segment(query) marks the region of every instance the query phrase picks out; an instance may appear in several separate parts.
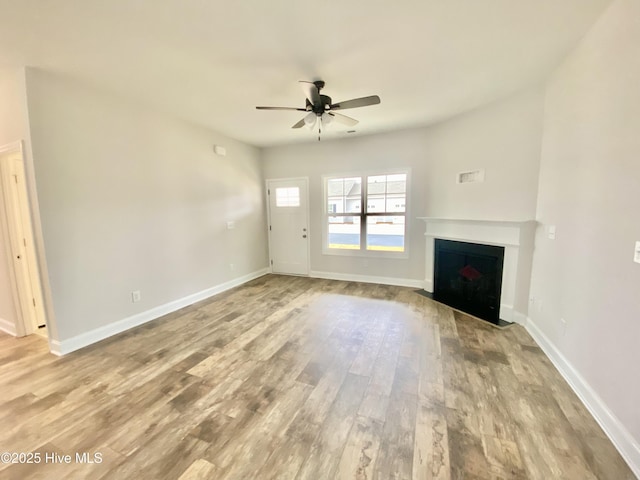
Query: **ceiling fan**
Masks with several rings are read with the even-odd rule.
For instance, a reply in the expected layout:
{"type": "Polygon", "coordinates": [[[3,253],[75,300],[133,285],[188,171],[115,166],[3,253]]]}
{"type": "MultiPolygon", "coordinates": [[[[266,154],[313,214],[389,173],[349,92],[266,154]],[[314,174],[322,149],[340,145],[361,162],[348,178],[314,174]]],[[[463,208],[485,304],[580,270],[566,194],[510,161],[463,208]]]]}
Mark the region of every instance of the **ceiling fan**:
{"type": "Polygon", "coordinates": [[[335,112],[341,110],[379,104],[381,99],[376,95],[359,98],[336,103],[332,103],[332,99],[329,96],[320,94],[320,90],[326,85],[324,81],[319,80],[314,82],[304,81],[299,82],[306,96],[306,103],[305,108],[256,106],[256,109],[263,110],[292,110],[306,112],[310,112],[304,117],[291,127],[296,129],[306,125],[311,129],[317,124],[318,126],[318,141],[322,130],[322,126],[330,124],[334,120],[350,127],[355,126],[359,121],[350,117],[335,112]]]}

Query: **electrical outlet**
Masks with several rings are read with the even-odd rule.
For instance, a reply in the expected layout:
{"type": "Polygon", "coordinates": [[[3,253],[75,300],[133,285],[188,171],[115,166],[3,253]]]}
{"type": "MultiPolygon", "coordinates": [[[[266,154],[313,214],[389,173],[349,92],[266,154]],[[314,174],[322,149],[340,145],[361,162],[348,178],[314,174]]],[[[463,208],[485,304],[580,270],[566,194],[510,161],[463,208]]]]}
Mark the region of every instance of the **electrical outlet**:
{"type": "Polygon", "coordinates": [[[231,271],[235,271],[235,264],[231,263],[230,262],[229,267],[231,271]]]}
{"type": "Polygon", "coordinates": [[[141,293],[138,289],[137,291],[133,291],[131,294],[132,302],[135,303],[140,302],[141,300],[141,293]]]}
{"type": "Polygon", "coordinates": [[[227,221],[226,224],[227,229],[230,230],[235,229],[235,221],[227,221]]]}
{"type": "Polygon", "coordinates": [[[567,327],[567,321],[563,318],[561,316],[560,320],[561,326],[561,330],[563,337],[566,333],[567,327]]]}
{"type": "Polygon", "coordinates": [[[549,225],[547,230],[547,234],[549,239],[555,240],[556,236],[556,226],[554,225],[549,225]]]}
{"type": "Polygon", "coordinates": [[[640,263],[640,241],[636,241],[635,243],[634,256],[634,262],[639,263],[640,263]]]}

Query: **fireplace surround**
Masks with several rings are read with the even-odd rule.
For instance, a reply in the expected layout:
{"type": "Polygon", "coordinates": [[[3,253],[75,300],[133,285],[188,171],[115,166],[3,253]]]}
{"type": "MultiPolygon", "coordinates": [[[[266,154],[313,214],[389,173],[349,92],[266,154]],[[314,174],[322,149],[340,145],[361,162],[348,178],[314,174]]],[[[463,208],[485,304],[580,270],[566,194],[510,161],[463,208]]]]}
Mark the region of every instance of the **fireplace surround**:
{"type": "MultiPolygon", "coordinates": [[[[533,246],[536,223],[534,220],[518,221],[508,221],[420,217],[426,224],[425,236],[426,240],[425,271],[424,290],[434,295],[435,255],[435,239],[449,240],[487,246],[502,247],[504,251],[501,279],[498,319],[508,322],[524,323],[527,317],[533,246]]],[[[476,316],[473,312],[466,312],[476,316]]]]}

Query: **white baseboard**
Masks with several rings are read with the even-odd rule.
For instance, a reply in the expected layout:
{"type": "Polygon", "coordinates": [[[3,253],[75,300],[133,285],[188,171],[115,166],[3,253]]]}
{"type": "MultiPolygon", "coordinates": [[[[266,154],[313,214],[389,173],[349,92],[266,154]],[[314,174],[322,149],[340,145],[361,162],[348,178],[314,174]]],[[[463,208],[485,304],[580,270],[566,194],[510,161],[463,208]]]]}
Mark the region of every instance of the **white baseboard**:
{"type": "Polygon", "coordinates": [[[528,319],[528,317],[524,314],[515,310],[513,310],[513,314],[512,319],[513,322],[523,326],[526,326],[528,319]]]}
{"type": "Polygon", "coordinates": [[[16,332],[15,324],[4,319],[0,318],[0,330],[5,332],[13,336],[17,336],[17,330],[16,332]]]}
{"type": "Polygon", "coordinates": [[[504,304],[500,304],[499,314],[499,318],[508,322],[513,323],[514,321],[514,313],[513,306],[511,305],[504,304]]]}
{"type": "Polygon", "coordinates": [[[526,329],[558,370],[598,423],[620,453],[636,476],[640,479],[640,443],[630,433],[599,396],[559,350],[529,317],[527,318],[526,329]]]}
{"type": "Polygon", "coordinates": [[[62,348],[61,342],[60,342],[56,340],[49,339],[49,345],[50,353],[51,353],[57,356],[61,356],[65,354],[65,353],[69,353],[74,350],[69,350],[63,353],[62,348]]]}
{"type": "Polygon", "coordinates": [[[50,352],[57,355],[64,355],[100,341],[129,329],[151,321],[192,304],[198,302],[262,276],[269,272],[268,267],[243,276],[213,287],[134,315],[62,341],[50,340],[50,352]]]}
{"type": "Polygon", "coordinates": [[[368,283],[409,287],[416,288],[423,288],[424,281],[422,280],[397,278],[393,277],[386,277],[363,275],[339,273],[331,272],[311,271],[309,277],[335,280],[350,281],[368,283]]]}
{"type": "Polygon", "coordinates": [[[527,322],[527,316],[524,314],[516,310],[513,305],[501,304],[500,307],[500,313],[499,318],[508,322],[512,323],[516,323],[525,326],[527,322]]]}

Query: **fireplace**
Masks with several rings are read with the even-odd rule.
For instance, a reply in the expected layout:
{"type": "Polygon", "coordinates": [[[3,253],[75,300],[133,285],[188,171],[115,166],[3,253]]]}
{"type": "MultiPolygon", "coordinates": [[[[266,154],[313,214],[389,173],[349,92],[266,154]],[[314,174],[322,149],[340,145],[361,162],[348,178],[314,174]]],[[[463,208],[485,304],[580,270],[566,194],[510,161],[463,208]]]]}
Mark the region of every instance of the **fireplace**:
{"type": "Polygon", "coordinates": [[[447,240],[436,238],[434,246],[434,289],[433,296],[435,300],[495,324],[500,324],[500,304],[502,285],[502,275],[504,256],[504,247],[447,240]]]}
{"type": "MultiPolygon", "coordinates": [[[[501,284],[498,290],[499,300],[499,310],[498,317],[501,321],[522,323],[526,321],[529,298],[529,286],[533,253],[533,244],[537,221],[531,220],[517,221],[501,220],[463,219],[428,217],[418,217],[426,223],[425,237],[426,241],[424,294],[431,297],[435,291],[435,240],[445,240],[482,246],[495,246],[503,249],[503,255],[501,284]]],[[[478,274],[467,268],[465,280],[469,280],[478,274]]],[[[480,273],[484,273],[477,267],[472,267],[480,273]]]]}

